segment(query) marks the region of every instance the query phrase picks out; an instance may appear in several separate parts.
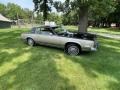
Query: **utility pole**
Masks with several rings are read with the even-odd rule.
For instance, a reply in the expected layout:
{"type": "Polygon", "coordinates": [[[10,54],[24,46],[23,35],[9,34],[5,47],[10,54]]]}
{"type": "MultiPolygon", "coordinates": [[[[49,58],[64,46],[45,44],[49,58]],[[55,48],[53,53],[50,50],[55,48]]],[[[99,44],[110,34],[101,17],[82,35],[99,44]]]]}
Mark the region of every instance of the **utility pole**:
{"type": "Polygon", "coordinates": [[[19,20],[19,16],[17,12],[17,23],[19,29],[20,27],[19,20]]]}

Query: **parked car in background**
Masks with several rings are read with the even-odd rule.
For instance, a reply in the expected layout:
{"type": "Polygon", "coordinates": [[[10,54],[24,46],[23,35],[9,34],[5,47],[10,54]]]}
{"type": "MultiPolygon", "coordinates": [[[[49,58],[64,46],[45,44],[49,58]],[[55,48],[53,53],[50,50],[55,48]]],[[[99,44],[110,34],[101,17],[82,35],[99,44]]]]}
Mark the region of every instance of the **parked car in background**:
{"type": "Polygon", "coordinates": [[[37,44],[43,45],[56,47],[61,48],[63,48],[66,53],[70,55],[76,55],[80,54],[81,51],[96,51],[97,49],[97,44],[96,35],[88,33],[73,33],[68,31],[64,28],[62,27],[64,26],[41,26],[39,27],[35,27],[30,30],[31,31],[27,33],[23,33],[21,36],[22,39],[26,42],[27,42],[28,45],[33,46],[37,44]]]}

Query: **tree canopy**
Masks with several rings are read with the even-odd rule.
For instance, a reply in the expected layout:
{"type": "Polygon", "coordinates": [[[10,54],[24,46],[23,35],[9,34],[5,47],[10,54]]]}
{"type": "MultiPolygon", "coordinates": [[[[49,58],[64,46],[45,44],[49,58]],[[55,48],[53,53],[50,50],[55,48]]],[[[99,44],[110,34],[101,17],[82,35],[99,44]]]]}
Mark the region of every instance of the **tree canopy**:
{"type": "Polygon", "coordinates": [[[6,6],[5,5],[0,3],[0,13],[4,15],[5,15],[6,6]]]}
{"type": "Polygon", "coordinates": [[[48,17],[48,12],[52,11],[51,10],[51,8],[53,1],[54,0],[33,0],[33,1],[35,5],[35,12],[36,10],[39,14],[39,12],[43,12],[43,15],[45,21],[48,17]]]}
{"type": "Polygon", "coordinates": [[[65,2],[65,6],[63,6],[67,8],[63,10],[66,10],[63,12],[69,13],[73,12],[73,11],[78,13],[74,14],[78,17],[75,17],[78,19],[79,27],[79,31],[82,32],[86,32],[87,30],[88,22],[88,18],[90,15],[91,13],[92,18],[95,17],[93,18],[98,18],[102,16],[103,17],[104,17],[111,13],[115,10],[115,7],[117,3],[115,0],[66,0],[65,2]]]}

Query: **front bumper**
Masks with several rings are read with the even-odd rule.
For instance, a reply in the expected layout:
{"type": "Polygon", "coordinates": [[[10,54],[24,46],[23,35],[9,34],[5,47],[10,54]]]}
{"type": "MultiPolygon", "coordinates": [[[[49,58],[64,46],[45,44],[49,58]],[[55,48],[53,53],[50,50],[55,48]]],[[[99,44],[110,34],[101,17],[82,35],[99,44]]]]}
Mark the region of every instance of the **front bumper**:
{"type": "Polygon", "coordinates": [[[97,42],[96,41],[93,48],[91,48],[91,51],[97,51],[98,46],[99,48],[99,43],[97,42]]]}
{"type": "Polygon", "coordinates": [[[97,51],[97,48],[91,48],[91,51],[97,51]]]}
{"type": "Polygon", "coordinates": [[[82,48],[82,51],[97,51],[97,49],[99,45],[98,41],[97,43],[96,41],[93,47],[88,47],[90,46],[86,47],[88,46],[82,48]]]}
{"type": "Polygon", "coordinates": [[[97,48],[91,47],[86,47],[82,48],[82,51],[97,51],[97,48]]]}

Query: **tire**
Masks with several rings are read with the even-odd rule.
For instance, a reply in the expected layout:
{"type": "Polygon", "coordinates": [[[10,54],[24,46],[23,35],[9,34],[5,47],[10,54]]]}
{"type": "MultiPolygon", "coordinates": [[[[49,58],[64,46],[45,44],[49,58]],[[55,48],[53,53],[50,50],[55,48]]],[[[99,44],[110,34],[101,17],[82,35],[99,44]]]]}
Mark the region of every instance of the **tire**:
{"type": "Polygon", "coordinates": [[[36,44],[35,43],[33,39],[29,38],[27,40],[27,44],[32,47],[36,44]]]}
{"type": "Polygon", "coordinates": [[[81,50],[79,46],[75,44],[70,44],[66,46],[65,50],[68,55],[76,56],[79,55],[81,50]]]}

